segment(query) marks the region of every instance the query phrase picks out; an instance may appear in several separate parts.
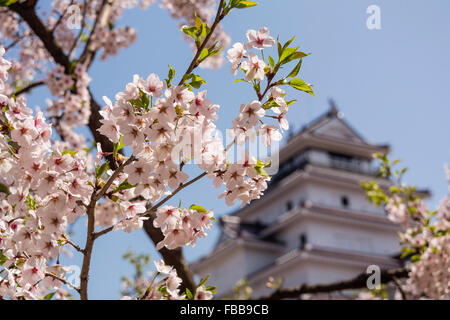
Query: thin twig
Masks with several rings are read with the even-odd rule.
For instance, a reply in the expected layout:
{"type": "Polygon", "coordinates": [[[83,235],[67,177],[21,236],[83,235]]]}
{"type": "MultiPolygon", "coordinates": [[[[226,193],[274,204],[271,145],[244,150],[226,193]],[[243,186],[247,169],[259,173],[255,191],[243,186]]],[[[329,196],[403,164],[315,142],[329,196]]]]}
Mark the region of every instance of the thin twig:
{"type": "MultiPolygon", "coordinates": [[[[215,29],[219,23],[225,16],[223,13],[223,6],[224,0],[221,0],[219,4],[219,5],[215,19],[211,27],[210,26],[210,31],[207,35],[198,49],[196,53],[189,66],[184,74],[185,75],[190,74],[198,65],[198,61],[197,61],[202,51],[211,37],[214,32],[215,29]]],[[[180,81],[178,85],[180,85],[184,83],[184,75],[180,80],[180,81]]]]}
{"type": "Polygon", "coordinates": [[[396,277],[393,277],[392,279],[394,283],[400,292],[403,300],[407,300],[407,298],[406,294],[401,285],[399,281],[396,277]]]}
{"type": "Polygon", "coordinates": [[[94,195],[95,200],[99,200],[107,191],[114,181],[127,165],[134,161],[136,159],[134,156],[130,156],[126,161],[119,166],[109,178],[108,180],[102,188],[98,193],[94,195]]]}
{"type": "Polygon", "coordinates": [[[80,288],[77,287],[72,284],[66,280],[62,278],[55,275],[56,274],[48,273],[49,272],[45,273],[45,276],[51,277],[55,279],[60,281],[66,285],[70,287],[78,292],[80,292],[80,288]]]}
{"type": "MultiPolygon", "coordinates": [[[[262,300],[296,299],[303,294],[308,294],[327,293],[337,291],[353,289],[360,289],[366,287],[368,275],[363,271],[362,273],[351,279],[333,283],[312,285],[304,284],[297,287],[283,289],[279,289],[269,295],[258,298],[262,300]]],[[[407,277],[409,273],[406,268],[398,268],[400,269],[383,270],[380,275],[381,283],[387,283],[393,281],[394,278],[403,278],[407,277]]]]}
{"type": "Polygon", "coordinates": [[[26,93],[35,88],[45,84],[45,82],[41,80],[42,81],[38,81],[31,83],[25,87],[20,89],[13,93],[13,95],[17,96],[21,94],[26,93]]]}
{"type": "MultiPolygon", "coordinates": [[[[155,212],[158,208],[169,200],[179,192],[183,189],[194,183],[204,177],[207,173],[208,172],[204,172],[201,174],[184,184],[180,184],[178,188],[173,191],[172,193],[162,200],[153,206],[143,213],[142,213],[137,216],[141,217],[144,217],[149,215],[155,212]]],[[[94,234],[95,239],[114,230],[114,226],[113,226],[106,228],[94,234]]]]}
{"type": "Polygon", "coordinates": [[[80,247],[65,236],[63,236],[65,241],[69,244],[75,249],[79,252],[84,253],[84,250],[80,248],[80,247]]]}

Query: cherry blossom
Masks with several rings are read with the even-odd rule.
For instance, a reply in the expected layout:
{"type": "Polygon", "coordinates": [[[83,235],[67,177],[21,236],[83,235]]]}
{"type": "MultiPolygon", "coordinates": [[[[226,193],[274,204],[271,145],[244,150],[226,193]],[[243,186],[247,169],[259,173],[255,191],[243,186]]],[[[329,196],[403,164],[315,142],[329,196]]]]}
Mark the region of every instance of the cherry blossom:
{"type": "Polygon", "coordinates": [[[269,35],[269,31],[267,27],[262,27],[264,28],[261,28],[257,31],[253,30],[249,30],[247,31],[247,35],[248,43],[246,43],[246,47],[249,48],[264,49],[265,47],[269,47],[274,45],[275,44],[275,40],[271,37],[269,35]]]}
{"type": "Polygon", "coordinates": [[[263,80],[264,76],[264,70],[266,65],[263,60],[259,59],[257,55],[253,53],[249,53],[249,59],[241,63],[241,68],[246,71],[246,75],[245,79],[249,81],[255,80],[259,80],[259,81],[263,80]]]}

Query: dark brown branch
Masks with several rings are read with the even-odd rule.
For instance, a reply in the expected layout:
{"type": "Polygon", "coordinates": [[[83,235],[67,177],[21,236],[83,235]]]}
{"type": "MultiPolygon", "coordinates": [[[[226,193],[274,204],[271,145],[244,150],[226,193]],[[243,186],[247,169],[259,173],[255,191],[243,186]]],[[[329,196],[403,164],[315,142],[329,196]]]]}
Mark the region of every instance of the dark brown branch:
{"type": "MultiPolygon", "coordinates": [[[[260,297],[261,300],[270,300],[293,299],[299,298],[300,295],[305,294],[327,293],[336,291],[365,288],[367,285],[367,280],[370,275],[364,272],[354,278],[348,280],[325,284],[312,285],[306,284],[296,287],[284,289],[280,289],[267,296],[260,297]]],[[[400,269],[382,270],[380,276],[380,281],[384,284],[394,281],[394,279],[406,278],[410,272],[404,268],[398,268],[400,269]]]]}

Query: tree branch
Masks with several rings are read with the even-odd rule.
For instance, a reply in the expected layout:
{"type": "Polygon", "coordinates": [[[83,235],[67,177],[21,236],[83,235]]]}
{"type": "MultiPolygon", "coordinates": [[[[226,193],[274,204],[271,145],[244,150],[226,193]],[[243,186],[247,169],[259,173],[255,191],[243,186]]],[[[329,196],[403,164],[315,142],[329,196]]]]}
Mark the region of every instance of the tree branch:
{"type": "MultiPolygon", "coordinates": [[[[365,288],[367,285],[368,274],[364,272],[351,279],[328,284],[324,284],[312,285],[306,284],[296,287],[278,290],[269,295],[258,298],[261,300],[276,300],[294,298],[292,299],[298,298],[302,294],[310,294],[325,293],[344,290],[365,288]]],[[[380,275],[381,283],[388,283],[396,279],[408,277],[409,271],[405,268],[398,268],[400,269],[383,270],[380,275]]]]}
{"type": "Polygon", "coordinates": [[[87,40],[86,44],[82,53],[78,59],[79,63],[83,64],[89,67],[94,59],[96,53],[98,49],[97,45],[92,42],[92,38],[99,26],[101,27],[105,27],[108,25],[112,12],[113,0],[103,0],[99,8],[97,16],[92,30],[87,40]]]}
{"type": "MultiPolygon", "coordinates": [[[[220,22],[225,16],[222,11],[224,0],[220,0],[220,1],[215,19],[211,27],[210,26],[210,31],[207,35],[198,49],[195,55],[186,71],[184,75],[185,75],[189,74],[199,65],[198,62],[198,58],[199,58],[202,51],[211,37],[215,30],[215,29],[220,22]]],[[[180,81],[178,85],[180,85],[184,83],[184,76],[180,79],[180,81]]]]}
{"type": "Polygon", "coordinates": [[[13,93],[13,95],[17,96],[21,94],[26,93],[30,91],[35,88],[45,84],[45,82],[43,81],[38,81],[31,83],[25,87],[20,89],[13,93]]]}
{"type": "Polygon", "coordinates": [[[49,273],[45,273],[45,276],[51,277],[59,281],[60,281],[66,285],[70,287],[78,292],[80,292],[80,289],[64,279],[55,275],[56,274],[49,273]]]}
{"type": "Polygon", "coordinates": [[[87,227],[86,242],[85,247],[83,250],[83,254],[84,254],[81,272],[80,279],[80,292],[79,290],[81,300],[88,300],[88,286],[89,274],[92,252],[95,239],[94,235],[95,229],[95,208],[96,204],[95,189],[94,190],[91,197],[90,203],[87,208],[87,212],[88,220],[87,227]]]}

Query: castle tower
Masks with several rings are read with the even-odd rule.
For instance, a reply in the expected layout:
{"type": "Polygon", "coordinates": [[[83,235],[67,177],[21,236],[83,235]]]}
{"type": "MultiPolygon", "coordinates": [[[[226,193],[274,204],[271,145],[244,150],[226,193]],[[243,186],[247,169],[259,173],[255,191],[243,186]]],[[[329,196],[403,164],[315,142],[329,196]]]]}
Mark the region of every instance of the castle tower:
{"type": "Polygon", "coordinates": [[[383,208],[371,205],[367,200],[359,181],[375,180],[382,186],[389,186],[389,181],[376,178],[377,170],[374,166],[372,155],[376,152],[385,153],[389,146],[368,143],[345,121],[333,102],[329,111],[305,127],[282,147],[279,154],[279,171],[272,179],[264,196],[241,209],[221,219],[222,232],[217,246],[205,257],[191,265],[195,273],[201,275],[211,274],[210,283],[218,286],[218,297],[229,294],[238,280],[246,279],[254,291],[252,297],[258,297],[273,291],[265,287],[268,277],[283,278],[285,286],[289,287],[303,284],[328,283],[351,278],[366,270],[369,265],[378,265],[381,269],[398,267],[401,263],[395,258],[399,253],[398,226],[389,220],[383,208]]]}

